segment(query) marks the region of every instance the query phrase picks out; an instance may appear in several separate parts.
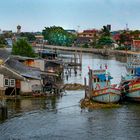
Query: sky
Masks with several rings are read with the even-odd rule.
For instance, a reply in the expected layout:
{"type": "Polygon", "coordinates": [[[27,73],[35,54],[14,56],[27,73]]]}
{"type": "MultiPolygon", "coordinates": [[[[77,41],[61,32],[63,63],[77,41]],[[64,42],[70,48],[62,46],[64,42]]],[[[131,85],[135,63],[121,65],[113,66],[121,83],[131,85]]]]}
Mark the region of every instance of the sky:
{"type": "Polygon", "coordinates": [[[16,29],[17,25],[21,25],[22,29],[20,30],[25,31],[41,31],[46,27],[53,26],[53,25],[62,27],[65,29],[73,29],[78,30],[91,29],[95,28],[97,29],[101,29],[103,25],[111,24],[113,30],[125,29],[126,28],[126,24],[128,25],[129,29],[135,30],[136,29],[140,29],[140,0],[0,0],[0,29],[3,30],[9,30],[16,31],[16,29]]]}

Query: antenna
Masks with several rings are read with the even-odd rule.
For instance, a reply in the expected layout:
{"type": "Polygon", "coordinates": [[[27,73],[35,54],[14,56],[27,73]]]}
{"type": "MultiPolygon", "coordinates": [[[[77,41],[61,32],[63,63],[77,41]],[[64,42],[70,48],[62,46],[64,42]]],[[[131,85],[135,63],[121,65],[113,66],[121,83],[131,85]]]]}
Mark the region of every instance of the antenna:
{"type": "Polygon", "coordinates": [[[126,31],[128,31],[129,30],[128,25],[128,23],[126,23],[126,31]]]}
{"type": "Polygon", "coordinates": [[[79,32],[80,26],[79,24],[77,27],[77,32],[79,32]]]}

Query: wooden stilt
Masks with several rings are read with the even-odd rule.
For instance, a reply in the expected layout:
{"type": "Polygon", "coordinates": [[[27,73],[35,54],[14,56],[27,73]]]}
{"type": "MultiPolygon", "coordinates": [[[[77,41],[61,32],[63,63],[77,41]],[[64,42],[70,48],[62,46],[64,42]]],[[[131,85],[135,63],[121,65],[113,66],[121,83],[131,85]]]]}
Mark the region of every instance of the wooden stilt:
{"type": "Polygon", "coordinates": [[[86,76],[84,79],[85,91],[85,98],[87,98],[87,87],[86,80],[86,76]]]}

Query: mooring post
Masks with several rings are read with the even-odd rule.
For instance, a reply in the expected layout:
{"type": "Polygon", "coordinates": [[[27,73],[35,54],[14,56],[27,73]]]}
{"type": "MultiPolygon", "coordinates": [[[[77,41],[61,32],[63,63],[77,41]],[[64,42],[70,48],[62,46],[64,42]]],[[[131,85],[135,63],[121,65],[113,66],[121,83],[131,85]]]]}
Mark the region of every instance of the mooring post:
{"type": "Polygon", "coordinates": [[[92,95],[93,86],[92,79],[92,71],[93,70],[89,69],[89,88],[90,98],[92,95]]]}
{"type": "Polygon", "coordinates": [[[85,89],[85,98],[87,98],[87,86],[86,81],[86,77],[84,77],[84,81],[85,89]]]}
{"type": "Polygon", "coordinates": [[[80,69],[82,69],[82,51],[81,49],[80,58],[80,69]]]}
{"type": "Polygon", "coordinates": [[[76,64],[76,53],[75,51],[74,58],[74,69],[75,77],[77,75],[76,64]]]}

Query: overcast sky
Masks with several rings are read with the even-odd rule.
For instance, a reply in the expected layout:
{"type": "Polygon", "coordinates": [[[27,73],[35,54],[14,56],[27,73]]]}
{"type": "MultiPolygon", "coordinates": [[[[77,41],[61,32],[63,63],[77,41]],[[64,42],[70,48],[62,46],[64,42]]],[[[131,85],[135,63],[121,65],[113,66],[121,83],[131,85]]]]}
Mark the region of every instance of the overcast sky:
{"type": "Polygon", "coordinates": [[[22,26],[22,31],[40,31],[46,26],[53,26],[51,25],[61,26],[66,29],[76,29],[77,31],[78,27],[80,30],[85,29],[97,28],[98,29],[102,28],[103,25],[110,24],[112,25],[112,30],[123,29],[125,28],[127,23],[130,29],[140,29],[140,0],[0,0],[0,29],[5,30],[11,30],[16,31],[16,27],[18,24],[22,26]]]}

